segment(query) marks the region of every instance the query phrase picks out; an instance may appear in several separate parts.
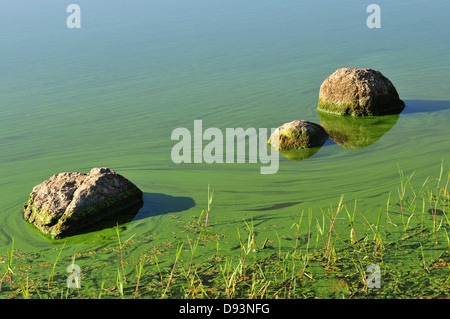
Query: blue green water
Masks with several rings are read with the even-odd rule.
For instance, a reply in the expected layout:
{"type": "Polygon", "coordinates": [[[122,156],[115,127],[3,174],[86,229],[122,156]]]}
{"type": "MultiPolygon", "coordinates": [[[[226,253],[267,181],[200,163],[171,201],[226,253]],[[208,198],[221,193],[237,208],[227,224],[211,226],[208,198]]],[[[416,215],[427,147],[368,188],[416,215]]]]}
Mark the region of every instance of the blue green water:
{"type": "MultiPolygon", "coordinates": [[[[230,235],[222,240],[224,252],[236,242],[236,227],[252,217],[258,230],[258,241],[292,233],[291,227],[301,211],[310,209],[321,218],[320,208],[337,204],[342,193],[349,202],[358,201],[358,207],[369,218],[375,218],[391,193],[396,194],[399,183],[398,167],[408,173],[415,171],[417,183],[438,174],[442,160],[450,158],[448,122],[450,118],[450,39],[449,4],[441,1],[378,1],[381,11],[381,29],[369,29],[366,25],[368,2],[354,1],[222,1],[191,0],[147,1],[76,1],[81,9],[81,29],[69,29],[66,25],[68,3],[47,0],[0,2],[0,253],[5,254],[13,239],[16,249],[40,254],[38,261],[53,262],[59,245],[44,239],[23,220],[21,211],[33,187],[56,173],[66,171],[87,171],[96,166],[110,167],[134,182],[145,194],[145,206],[122,234],[150,245],[186,239],[182,225],[196,220],[207,205],[208,184],[215,191],[210,219],[215,232],[230,235]],[[319,87],[326,77],[340,67],[367,67],[379,70],[393,82],[407,106],[392,127],[372,144],[357,150],[345,149],[330,140],[313,156],[303,161],[293,162],[281,156],[277,174],[265,175],[258,173],[262,164],[174,164],[170,156],[172,147],[171,132],[178,127],[185,127],[192,131],[194,120],[202,120],[204,128],[272,128],[298,118],[320,123],[317,107],[319,87]]],[[[115,233],[109,229],[69,239],[64,253],[69,256],[76,251],[101,249],[106,244],[99,240],[115,233]]],[[[87,259],[79,262],[89,264],[97,261],[87,259]]],[[[142,244],[136,253],[149,247],[142,244]]]]}

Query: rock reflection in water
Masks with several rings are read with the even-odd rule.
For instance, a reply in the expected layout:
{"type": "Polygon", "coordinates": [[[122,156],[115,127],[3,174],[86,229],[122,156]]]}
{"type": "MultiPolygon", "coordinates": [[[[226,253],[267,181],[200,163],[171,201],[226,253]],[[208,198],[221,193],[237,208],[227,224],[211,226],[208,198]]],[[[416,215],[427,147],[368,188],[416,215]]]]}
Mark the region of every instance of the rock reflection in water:
{"type": "Polygon", "coordinates": [[[356,150],[364,148],[373,144],[381,138],[385,134],[396,124],[400,114],[379,116],[367,117],[343,116],[331,114],[319,111],[320,124],[327,132],[333,141],[345,149],[352,150],[356,150]]]}
{"type": "Polygon", "coordinates": [[[318,147],[307,148],[303,149],[296,149],[282,150],[278,150],[280,151],[278,152],[291,161],[301,161],[306,159],[312,156],[318,152],[321,147],[322,146],[318,146],[318,147]]]}

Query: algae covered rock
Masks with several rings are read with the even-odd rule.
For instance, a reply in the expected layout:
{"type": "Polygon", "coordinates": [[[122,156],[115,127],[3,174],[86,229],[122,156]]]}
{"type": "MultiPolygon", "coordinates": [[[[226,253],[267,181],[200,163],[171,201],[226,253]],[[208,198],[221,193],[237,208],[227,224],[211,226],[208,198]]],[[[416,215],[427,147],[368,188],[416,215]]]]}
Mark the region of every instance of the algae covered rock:
{"type": "Polygon", "coordinates": [[[302,120],[296,120],[285,124],[284,124],[276,129],[271,135],[267,143],[274,149],[291,161],[300,161],[310,157],[316,153],[328,138],[328,135],[324,129],[318,124],[302,120]]]}
{"type": "Polygon", "coordinates": [[[285,124],[284,124],[275,130],[270,137],[268,142],[274,150],[280,150],[305,149],[322,146],[328,138],[328,134],[326,132],[320,125],[304,120],[296,120],[285,124]]]}
{"type": "Polygon", "coordinates": [[[341,68],[336,71],[327,78],[322,84],[320,88],[319,95],[318,109],[322,111],[343,115],[352,115],[357,116],[374,115],[397,114],[401,112],[405,106],[404,102],[400,99],[396,89],[390,80],[383,75],[379,71],[371,69],[351,68],[341,68]]]}
{"type": "Polygon", "coordinates": [[[143,204],[143,193],[137,186],[111,169],[97,167],[92,169],[89,173],[69,172],[54,175],[47,180],[34,187],[29,197],[28,203],[24,207],[24,218],[42,232],[56,238],[60,238],[79,233],[83,229],[96,223],[101,223],[109,218],[113,218],[122,214],[136,213],[143,204]]]}

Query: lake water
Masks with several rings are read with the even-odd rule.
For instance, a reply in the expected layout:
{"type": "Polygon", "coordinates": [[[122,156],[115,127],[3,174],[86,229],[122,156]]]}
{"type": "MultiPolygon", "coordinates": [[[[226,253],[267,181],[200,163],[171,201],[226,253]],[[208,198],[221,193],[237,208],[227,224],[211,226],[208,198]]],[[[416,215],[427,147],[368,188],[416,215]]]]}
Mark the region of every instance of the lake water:
{"type": "MultiPolygon", "coordinates": [[[[175,243],[186,239],[185,225],[197,220],[207,205],[208,186],[215,191],[209,219],[215,233],[222,234],[220,249],[225,253],[237,244],[237,227],[243,227],[243,220],[253,219],[258,243],[291,235],[301,212],[311,210],[316,218],[323,218],[320,209],[337,205],[342,194],[345,202],[352,203],[357,199],[357,207],[370,221],[376,218],[389,197],[398,198],[399,168],[409,175],[415,170],[414,182],[420,185],[426,177],[438,177],[442,159],[447,167],[450,159],[450,41],[449,3],[440,1],[378,1],[381,11],[381,29],[369,29],[366,24],[368,1],[326,1],[319,2],[248,0],[89,1],[77,0],[81,10],[81,29],[69,29],[66,25],[68,3],[54,0],[1,2],[0,25],[0,254],[5,254],[13,239],[15,249],[40,255],[33,262],[53,262],[62,243],[45,239],[23,220],[22,209],[33,187],[56,173],[68,171],[88,172],[94,166],[107,166],[134,182],[144,193],[145,205],[120,236],[142,242],[130,252],[137,254],[161,243],[175,243]],[[367,67],[379,70],[393,82],[407,106],[400,116],[371,120],[374,124],[368,128],[363,124],[350,124],[350,132],[359,132],[361,137],[342,146],[330,140],[314,155],[302,161],[291,161],[280,155],[276,174],[260,174],[261,163],[176,164],[171,160],[172,130],[183,127],[193,132],[195,120],[202,120],[203,130],[214,126],[224,132],[228,128],[274,128],[298,118],[324,124],[317,111],[318,89],[326,77],[340,67],[367,67]]],[[[74,252],[90,251],[116,245],[110,228],[67,239],[64,255],[69,258],[74,252]]],[[[205,257],[215,252],[215,243],[198,254],[205,257]]],[[[81,264],[100,262],[85,257],[81,264]]],[[[173,261],[173,252],[165,260],[173,261]]],[[[342,125],[332,120],[329,125],[342,125]]]]}

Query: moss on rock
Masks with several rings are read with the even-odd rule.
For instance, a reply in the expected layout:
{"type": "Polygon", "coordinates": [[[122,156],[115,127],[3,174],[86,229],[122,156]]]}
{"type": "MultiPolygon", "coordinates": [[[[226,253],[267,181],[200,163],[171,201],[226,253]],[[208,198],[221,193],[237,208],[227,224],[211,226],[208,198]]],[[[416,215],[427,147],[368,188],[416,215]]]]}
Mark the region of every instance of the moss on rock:
{"type": "Polygon", "coordinates": [[[296,120],[285,124],[284,124],[275,130],[269,138],[268,143],[273,149],[277,151],[291,161],[300,161],[310,157],[316,153],[328,138],[328,135],[324,129],[318,124],[307,121],[296,120]]]}
{"type": "Polygon", "coordinates": [[[34,187],[24,208],[24,216],[27,221],[32,224],[43,233],[58,238],[78,234],[81,230],[98,223],[102,223],[111,218],[122,215],[135,214],[143,204],[143,193],[138,187],[122,176],[107,168],[93,168],[90,173],[63,173],[54,175],[49,179],[34,187]]]}
{"type": "Polygon", "coordinates": [[[384,76],[379,71],[371,69],[345,68],[340,68],[332,74],[322,83],[319,93],[318,109],[322,111],[342,115],[365,116],[372,116],[392,114],[397,114],[401,112],[405,106],[404,102],[400,99],[396,89],[390,80],[384,76]]]}

